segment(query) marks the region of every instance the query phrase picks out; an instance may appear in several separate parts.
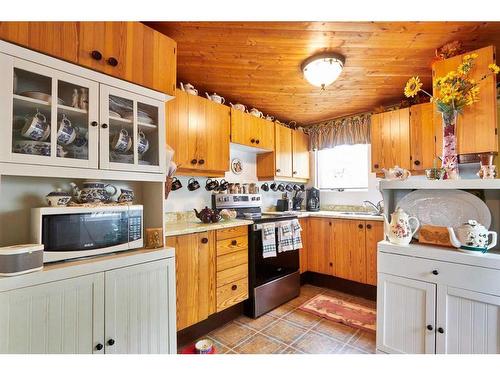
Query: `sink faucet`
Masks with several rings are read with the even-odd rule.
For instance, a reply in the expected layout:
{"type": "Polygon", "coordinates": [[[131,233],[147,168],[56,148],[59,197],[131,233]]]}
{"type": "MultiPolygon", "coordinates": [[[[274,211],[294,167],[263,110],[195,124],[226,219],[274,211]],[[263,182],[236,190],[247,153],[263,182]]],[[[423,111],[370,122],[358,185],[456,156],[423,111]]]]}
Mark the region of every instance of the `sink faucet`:
{"type": "Polygon", "coordinates": [[[383,205],[382,206],[383,201],[382,200],[375,204],[372,202],[368,200],[364,200],[363,202],[363,206],[366,207],[371,206],[375,210],[378,215],[382,215],[384,210],[383,205]]]}

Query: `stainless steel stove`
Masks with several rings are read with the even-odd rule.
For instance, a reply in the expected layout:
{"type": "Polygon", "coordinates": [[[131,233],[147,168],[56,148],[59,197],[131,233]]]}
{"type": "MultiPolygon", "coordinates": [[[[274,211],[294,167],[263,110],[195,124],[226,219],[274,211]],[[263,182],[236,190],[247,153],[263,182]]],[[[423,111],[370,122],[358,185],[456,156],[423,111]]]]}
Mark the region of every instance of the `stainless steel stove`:
{"type": "MultiPolygon", "coordinates": [[[[245,303],[245,313],[249,316],[255,318],[298,296],[300,292],[299,251],[295,250],[279,253],[274,257],[264,258],[262,247],[262,230],[260,224],[272,222],[276,223],[297,218],[293,213],[276,216],[262,214],[262,196],[258,194],[213,194],[212,199],[212,209],[236,209],[238,218],[252,219],[255,225],[249,225],[248,239],[249,245],[249,298],[245,303]]],[[[276,228],[276,240],[278,237],[276,228]]]]}

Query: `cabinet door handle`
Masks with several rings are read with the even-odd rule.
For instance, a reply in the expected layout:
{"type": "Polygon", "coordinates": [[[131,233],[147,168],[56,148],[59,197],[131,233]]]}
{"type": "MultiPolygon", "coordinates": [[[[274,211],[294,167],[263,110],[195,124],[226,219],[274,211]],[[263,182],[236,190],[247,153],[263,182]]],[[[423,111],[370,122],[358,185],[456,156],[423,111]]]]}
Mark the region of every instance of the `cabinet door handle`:
{"type": "Polygon", "coordinates": [[[113,339],[109,339],[107,342],[107,343],[109,346],[113,346],[115,344],[115,340],[113,339]]]}
{"type": "Polygon", "coordinates": [[[112,57],[109,57],[107,61],[109,65],[114,66],[112,67],[116,67],[118,64],[118,60],[116,58],[112,57]]]}
{"type": "Polygon", "coordinates": [[[104,123],[100,126],[104,129],[108,128],[108,124],[104,123]]]}
{"type": "Polygon", "coordinates": [[[433,331],[433,326],[429,324],[430,325],[426,325],[428,326],[426,327],[428,331],[433,331]]]}
{"type": "Polygon", "coordinates": [[[237,244],[237,240],[232,240],[231,243],[231,245],[236,246],[237,244]]]}
{"type": "Polygon", "coordinates": [[[203,165],[205,163],[204,159],[199,159],[198,162],[199,165],[203,165]]]}
{"type": "Polygon", "coordinates": [[[298,172],[297,171],[293,171],[293,175],[296,175],[298,172]]]}
{"type": "Polygon", "coordinates": [[[329,266],[332,267],[333,266],[333,262],[329,262],[329,266]]]}
{"type": "Polygon", "coordinates": [[[332,222],[329,222],[329,226],[332,226],[332,222]]]}
{"type": "Polygon", "coordinates": [[[362,229],[364,227],[363,224],[359,224],[358,227],[360,229],[362,229]]]}
{"type": "Polygon", "coordinates": [[[252,138],[250,141],[252,144],[256,142],[256,140],[252,138]]]}
{"type": "Polygon", "coordinates": [[[372,228],[371,224],[367,224],[366,227],[367,229],[371,229],[372,228]]]}
{"type": "Polygon", "coordinates": [[[379,168],[379,164],[374,164],[374,168],[377,169],[379,168]]]}
{"type": "Polygon", "coordinates": [[[415,160],[414,163],[416,166],[420,165],[420,161],[419,160],[415,160]]]}
{"type": "Polygon", "coordinates": [[[434,275],[438,275],[439,274],[438,270],[433,270],[432,273],[434,275]]]}
{"type": "Polygon", "coordinates": [[[276,169],[276,172],[279,172],[277,173],[281,172],[281,169],[277,168],[279,169],[276,169]]]}
{"type": "Polygon", "coordinates": [[[93,59],[98,61],[102,59],[102,56],[101,52],[97,51],[98,50],[94,50],[91,52],[91,56],[93,59]]]}
{"type": "Polygon", "coordinates": [[[95,127],[99,125],[98,124],[96,121],[92,121],[91,124],[91,126],[95,127]]]}
{"type": "Polygon", "coordinates": [[[196,159],[192,159],[191,161],[191,165],[192,164],[194,165],[198,163],[198,160],[196,159]]]}
{"type": "Polygon", "coordinates": [[[260,142],[260,140],[258,139],[254,142],[257,144],[261,143],[260,142]]]}
{"type": "Polygon", "coordinates": [[[231,288],[233,291],[237,290],[237,285],[232,285],[231,288]]]}
{"type": "Polygon", "coordinates": [[[103,349],[103,344],[99,343],[95,346],[95,350],[99,351],[103,349]]]}
{"type": "Polygon", "coordinates": [[[444,333],[444,329],[441,327],[440,327],[436,330],[440,333],[443,334],[444,333]]]}
{"type": "Polygon", "coordinates": [[[208,243],[208,238],[203,238],[202,237],[201,242],[204,244],[208,243]]]}

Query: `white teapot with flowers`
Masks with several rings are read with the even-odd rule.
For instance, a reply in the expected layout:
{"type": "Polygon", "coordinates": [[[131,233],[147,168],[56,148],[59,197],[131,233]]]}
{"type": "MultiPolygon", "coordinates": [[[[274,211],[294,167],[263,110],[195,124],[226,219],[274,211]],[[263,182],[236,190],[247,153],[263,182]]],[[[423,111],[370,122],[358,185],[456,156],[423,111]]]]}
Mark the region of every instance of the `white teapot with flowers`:
{"type": "Polygon", "coordinates": [[[410,217],[402,208],[398,207],[395,212],[391,214],[391,219],[390,223],[384,214],[384,231],[386,236],[390,242],[399,245],[407,246],[410,243],[413,236],[416,233],[420,226],[419,220],[415,217],[410,217]],[[413,229],[410,224],[411,220],[415,223],[413,229]]]}

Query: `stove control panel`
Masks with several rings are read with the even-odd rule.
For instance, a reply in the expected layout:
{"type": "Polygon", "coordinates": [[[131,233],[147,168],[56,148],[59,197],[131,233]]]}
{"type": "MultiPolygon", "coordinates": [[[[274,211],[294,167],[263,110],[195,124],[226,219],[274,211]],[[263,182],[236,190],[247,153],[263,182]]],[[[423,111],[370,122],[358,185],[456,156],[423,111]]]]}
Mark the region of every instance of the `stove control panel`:
{"type": "Polygon", "coordinates": [[[262,198],[261,194],[213,194],[212,197],[212,204],[213,208],[221,209],[222,208],[239,208],[262,207],[262,198]]]}

